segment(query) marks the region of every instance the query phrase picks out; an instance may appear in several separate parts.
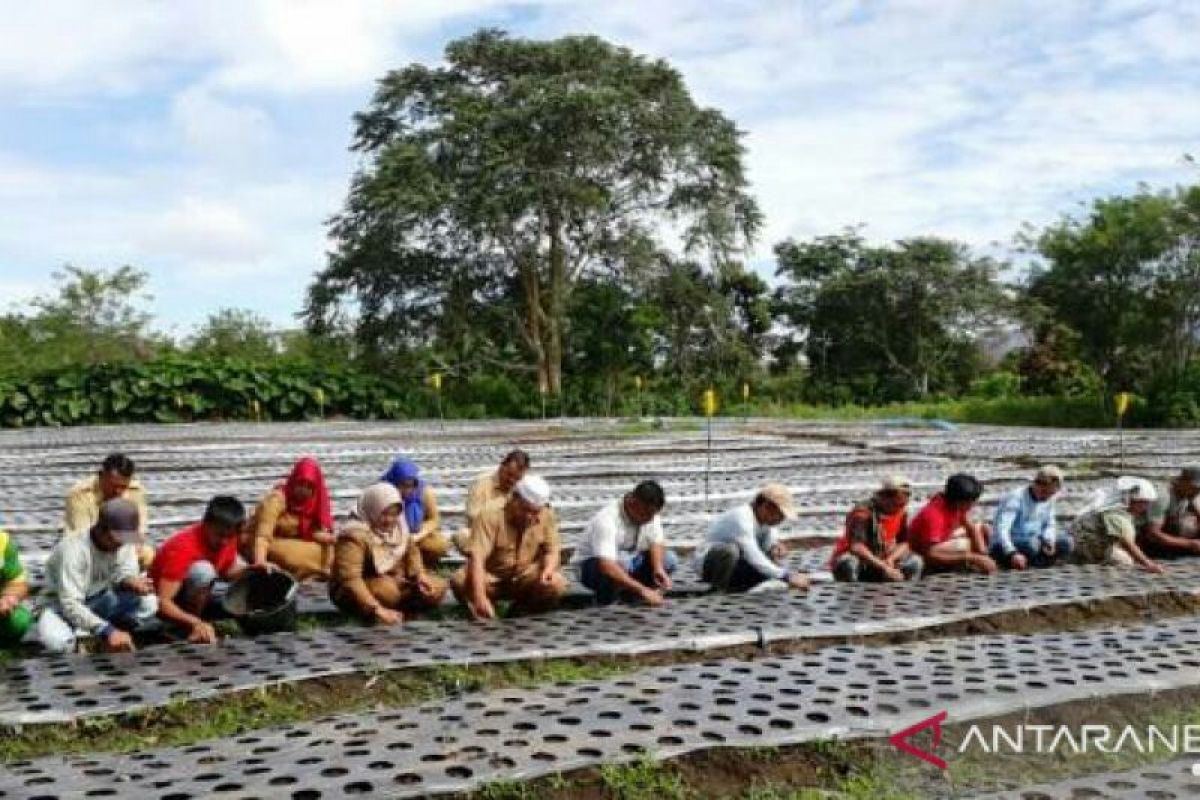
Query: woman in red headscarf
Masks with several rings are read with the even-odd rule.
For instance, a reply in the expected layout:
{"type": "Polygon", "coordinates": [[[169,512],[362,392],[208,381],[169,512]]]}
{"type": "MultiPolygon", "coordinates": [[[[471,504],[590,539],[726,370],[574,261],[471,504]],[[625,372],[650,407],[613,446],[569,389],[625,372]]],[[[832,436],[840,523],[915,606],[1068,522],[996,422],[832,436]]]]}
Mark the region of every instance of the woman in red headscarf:
{"type": "Polygon", "coordinates": [[[315,459],[306,457],[296,463],[287,479],[268,493],[259,504],[248,524],[246,541],[243,554],[253,564],[273,563],[299,580],[314,578],[328,581],[333,559],[335,539],[330,499],[321,468],[315,459]]]}

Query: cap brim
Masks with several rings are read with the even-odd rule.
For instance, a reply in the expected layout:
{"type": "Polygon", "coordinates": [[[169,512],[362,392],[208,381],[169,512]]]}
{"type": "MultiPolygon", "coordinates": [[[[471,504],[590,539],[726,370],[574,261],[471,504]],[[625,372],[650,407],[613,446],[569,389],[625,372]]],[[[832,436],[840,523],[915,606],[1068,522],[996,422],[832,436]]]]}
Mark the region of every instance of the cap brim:
{"type": "Polygon", "coordinates": [[[111,533],[115,540],[123,544],[131,544],[140,542],[140,532],[136,530],[122,531],[112,530],[111,533]]]}

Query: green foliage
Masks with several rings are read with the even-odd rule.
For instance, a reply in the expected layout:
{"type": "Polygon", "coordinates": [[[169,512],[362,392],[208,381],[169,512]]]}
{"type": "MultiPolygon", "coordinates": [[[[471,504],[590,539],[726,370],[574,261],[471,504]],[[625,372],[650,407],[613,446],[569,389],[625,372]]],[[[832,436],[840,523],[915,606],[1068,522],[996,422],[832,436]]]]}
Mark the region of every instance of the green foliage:
{"type": "Polygon", "coordinates": [[[677,383],[684,385],[752,377],[761,371],[759,364],[769,323],[764,317],[768,302],[765,283],[756,275],[743,271],[740,265],[729,265],[721,276],[709,275],[699,263],[662,258],[647,292],[647,301],[651,310],[647,315],[653,325],[657,353],[663,372],[677,383]]]}
{"type": "MultiPolygon", "coordinates": [[[[760,214],[746,187],[739,130],[719,112],[695,104],[676,69],[591,36],[571,36],[551,41],[514,40],[498,30],[485,30],[447,45],[444,66],[411,65],[384,75],[368,109],[356,115],[355,147],[365,165],[353,179],[344,209],[331,226],[336,251],[309,291],[306,315],[311,331],[322,332],[343,314],[343,301],[354,300],[356,339],[375,358],[410,358],[415,351],[431,350],[458,368],[468,359],[536,379],[539,390],[557,396],[562,392],[562,366],[573,334],[567,320],[573,292],[583,277],[628,280],[653,263],[659,252],[658,222],[677,224],[689,255],[705,254],[712,265],[723,267],[760,227],[760,214]]],[[[610,365],[612,354],[590,353],[610,365]]]]}
{"type": "Polygon", "coordinates": [[[994,399],[970,398],[924,402],[910,402],[871,406],[848,404],[833,406],[798,404],[760,408],[761,413],[807,419],[842,419],[846,420],[900,418],[940,419],[954,422],[983,424],[1091,428],[1111,427],[1115,425],[1115,414],[1101,396],[1072,398],[1048,397],[1018,397],[994,399]]]}
{"type": "Polygon", "coordinates": [[[1020,375],[1022,391],[1032,395],[1053,395],[1073,397],[1101,395],[1104,388],[1103,381],[1093,367],[1083,361],[1080,353],[1079,334],[1060,322],[1045,320],[1036,323],[1034,341],[1028,346],[1009,355],[1009,364],[1020,375]]]}
{"type": "Polygon", "coordinates": [[[1162,375],[1149,384],[1146,398],[1135,396],[1129,415],[1131,423],[1143,425],[1160,425],[1172,427],[1194,427],[1200,424],[1200,361],[1194,361],[1180,373],[1162,375]]]}
{"type": "Polygon", "coordinates": [[[998,370],[988,375],[972,381],[968,392],[968,396],[989,399],[1014,398],[1020,396],[1021,382],[1021,375],[1002,370],[998,370]]]}
{"type": "Polygon", "coordinates": [[[1155,194],[1144,188],[1133,196],[1096,199],[1086,217],[1065,219],[1041,232],[1024,234],[1024,242],[1047,262],[1032,273],[1026,285],[1027,302],[1041,309],[1041,315],[1061,324],[1075,333],[1082,358],[1103,380],[1108,392],[1150,383],[1164,375],[1181,373],[1198,356],[1200,321],[1200,186],[1155,194]]]}
{"type": "Polygon", "coordinates": [[[809,242],[786,241],[776,246],[777,274],[785,280],[776,294],[776,310],[802,339],[783,342],[776,355],[785,360],[804,350],[818,396],[810,399],[834,402],[851,398],[859,401],[878,402],[927,396],[936,392],[960,392],[979,371],[980,363],[975,337],[1006,314],[1009,301],[995,277],[999,266],[990,260],[971,257],[963,245],[935,238],[908,239],[887,247],[871,246],[854,230],[839,235],[819,237],[809,242]]]}
{"type": "Polygon", "coordinates": [[[68,265],[54,275],[59,287],[55,294],[36,298],[30,303],[31,313],[10,313],[0,317],[0,365],[21,365],[29,371],[72,365],[142,360],[157,352],[170,350],[169,342],[149,332],[150,315],[139,309],[138,304],[149,299],[144,293],[147,274],[127,265],[111,271],[86,269],[68,265]]]}
{"type": "Polygon", "coordinates": [[[171,356],[144,363],[123,363],[68,367],[25,376],[0,376],[0,424],[7,427],[73,425],[124,422],[162,422],[241,419],[296,420],[335,416],[359,418],[391,418],[430,414],[429,400],[413,387],[360,373],[343,366],[307,366],[286,363],[254,364],[226,359],[205,359],[171,356]]]}
{"type": "Polygon", "coordinates": [[[601,780],[609,793],[615,800],[688,800],[696,795],[678,772],[669,765],[658,763],[648,757],[632,764],[623,765],[605,764],[600,767],[601,780]]]}
{"type": "Polygon", "coordinates": [[[278,338],[269,321],[249,310],[226,308],[211,314],[190,342],[189,351],[192,355],[211,358],[235,358],[257,362],[272,360],[279,355],[278,338]]]}

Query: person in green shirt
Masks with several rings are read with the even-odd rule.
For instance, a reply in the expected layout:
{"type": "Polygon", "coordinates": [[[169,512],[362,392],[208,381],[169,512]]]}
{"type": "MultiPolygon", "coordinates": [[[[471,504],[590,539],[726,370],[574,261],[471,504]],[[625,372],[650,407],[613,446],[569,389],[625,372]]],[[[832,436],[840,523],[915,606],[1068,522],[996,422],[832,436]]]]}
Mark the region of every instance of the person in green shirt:
{"type": "Polygon", "coordinates": [[[29,609],[22,604],[29,593],[26,577],[15,542],[5,530],[0,529],[0,551],[2,558],[0,565],[0,645],[12,645],[20,642],[32,624],[32,615],[29,609]]]}

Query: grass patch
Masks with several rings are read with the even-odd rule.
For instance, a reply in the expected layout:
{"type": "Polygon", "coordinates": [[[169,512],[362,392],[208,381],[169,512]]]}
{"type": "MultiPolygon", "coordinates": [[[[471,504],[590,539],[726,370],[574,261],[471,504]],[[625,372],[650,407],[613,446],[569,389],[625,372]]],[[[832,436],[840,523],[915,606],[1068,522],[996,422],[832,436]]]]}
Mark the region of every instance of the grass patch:
{"type": "Polygon", "coordinates": [[[587,435],[600,435],[609,434],[623,436],[665,434],[684,432],[694,432],[704,430],[705,424],[693,418],[656,417],[652,419],[635,419],[621,422],[612,429],[593,432],[587,435]]]}
{"type": "MultiPolygon", "coordinates": [[[[398,708],[469,693],[512,687],[530,688],[557,683],[600,680],[657,666],[730,658],[742,659],[807,652],[851,641],[860,644],[897,644],[950,636],[966,636],[999,632],[1020,633],[1080,629],[1154,617],[1165,618],[1200,613],[1200,598],[1170,593],[1002,613],[914,631],[870,637],[835,637],[775,643],[765,651],[751,644],[700,652],[669,651],[629,657],[554,659],[471,665],[452,665],[345,675],[297,682],[195,702],[186,701],[121,717],[101,718],[71,725],[34,725],[11,733],[0,728],[0,762],[51,754],[97,751],[128,751],[149,747],[187,745],[205,739],[237,735],[256,728],[311,719],[332,714],[361,712],[382,707],[398,708]]],[[[813,742],[808,748],[823,758],[836,758],[844,745],[838,742],[813,742]]],[[[742,751],[742,762],[770,760],[774,749],[742,751]]]]}
{"type": "Polygon", "coordinates": [[[687,786],[682,776],[667,765],[646,758],[633,764],[621,765],[605,765],[600,768],[600,777],[610,796],[619,800],[687,800],[696,796],[691,788],[687,786]]]}
{"type": "Polygon", "coordinates": [[[306,720],[337,713],[358,713],[381,708],[400,708],[474,692],[606,678],[639,669],[635,661],[576,663],[564,660],[466,666],[453,665],[331,678],[258,689],[216,699],[197,702],[180,702],[129,716],[86,719],[73,724],[32,726],[0,733],[0,763],[55,754],[110,751],[127,752],[154,747],[184,746],[204,740],[235,736],[256,729],[306,720]]]}
{"type": "Polygon", "coordinates": [[[625,764],[612,764],[523,783],[508,781],[488,785],[467,796],[484,800],[703,800],[714,796],[736,800],[817,800],[824,797],[845,800],[916,800],[920,795],[896,788],[890,776],[870,762],[870,752],[860,744],[820,743],[783,748],[716,749],[696,752],[671,761],[655,761],[648,758],[625,764]]]}
{"type": "Polygon", "coordinates": [[[1016,398],[966,398],[955,400],[898,403],[881,406],[844,405],[840,406],[818,406],[803,404],[765,404],[754,409],[755,415],[801,419],[845,421],[872,420],[909,417],[929,420],[938,419],[962,423],[1071,428],[1110,428],[1115,426],[1115,420],[1099,398],[1020,397],[1016,398]]]}

